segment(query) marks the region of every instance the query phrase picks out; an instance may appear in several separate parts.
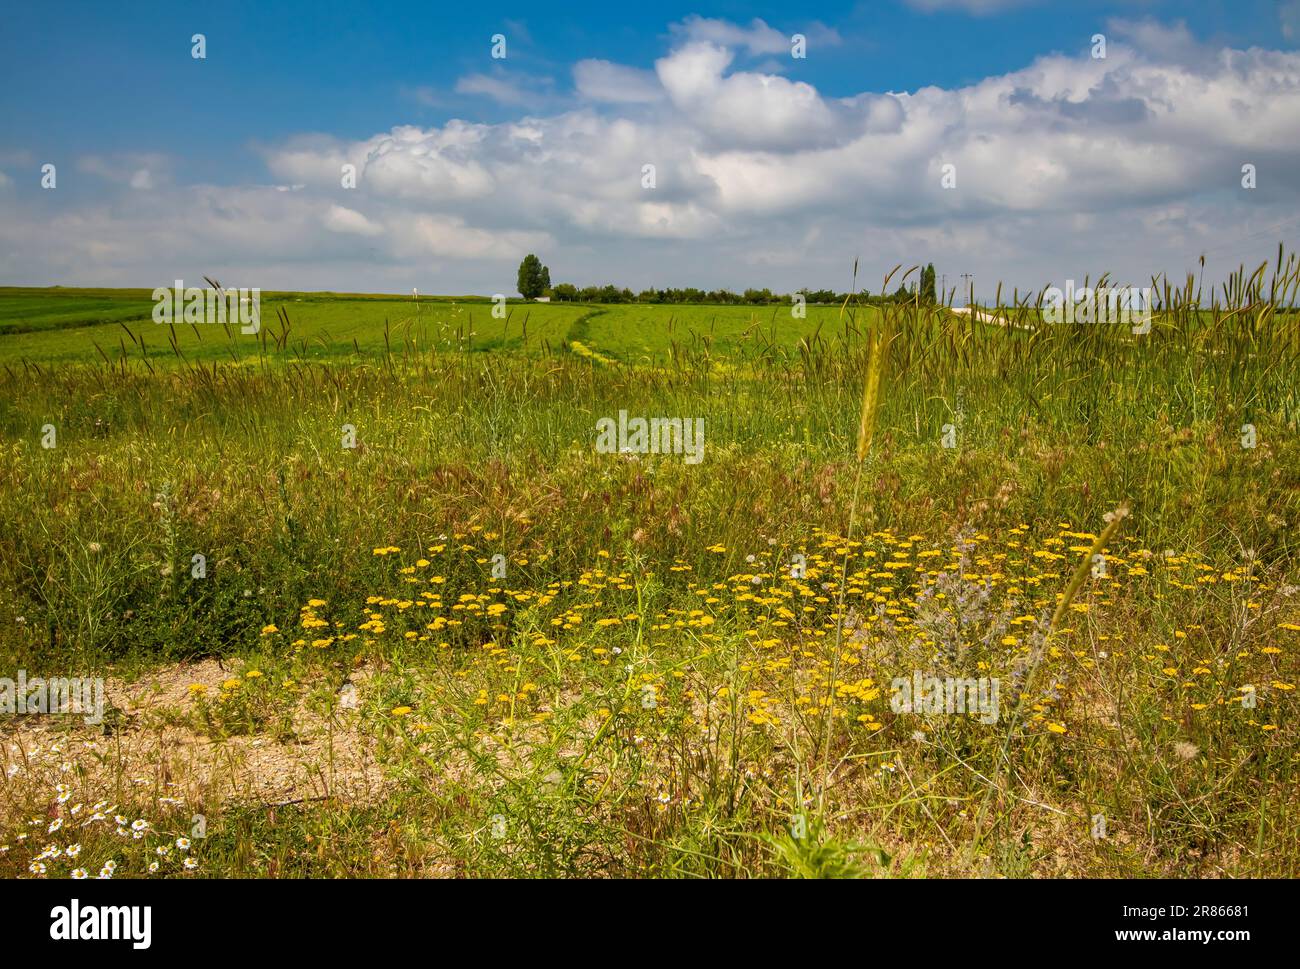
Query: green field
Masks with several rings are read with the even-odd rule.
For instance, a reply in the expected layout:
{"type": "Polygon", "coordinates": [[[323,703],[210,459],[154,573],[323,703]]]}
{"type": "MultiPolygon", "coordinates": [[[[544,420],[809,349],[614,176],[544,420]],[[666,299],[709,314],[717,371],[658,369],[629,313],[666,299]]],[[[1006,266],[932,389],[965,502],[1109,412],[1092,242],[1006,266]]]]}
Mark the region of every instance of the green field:
{"type": "Polygon", "coordinates": [[[243,334],[237,326],[158,324],[151,319],[153,303],[147,290],[75,290],[53,291],[0,289],[0,362],[62,363],[147,360],[156,366],[218,361],[250,363],[264,356],[286,360],[338,360],[375,354],[494,350],[528,346],[538,348],[559,343],[586,308],[537,304],[510,304],[506,319],[493,318],[489,301],[316,294],[262,294],[262,329],[256,334],[243,334]]]}
{"type": "Polygon", "coordinates": [[[799,320],[786,307],[512,304],[504,321],[482,300],[266,293],[260,335],[153,323],[142,291],[0,289],[0,674],[106,677],[106,721],[0,713],[0,875],[56,877],[113,864],[118,875],[392,876],[504,875],[811,876],[1295,876],[1300,873],[1300,438],[1300,323],[1291,308],[1300,265],[1284,259],[1223,289],[1232,301],[1169,299],[1145,336],[1114,325],[1045,327],[1027,308],[1005,314],[1027,328],[975,321],[934,305],[814,306],[799,320]],[[996,716],[926,715],[894,708],[890,685],[918,674],[1002,684],[996,716]],[[704,457],[598,448],[597,421],[621,414],[703,421],[704,457]],[[49,832],[51,803],[107,818],[49,832]],[[145,838],[122,837],[112,814],[147,822],[145,838]]]}
{"type": "Polygon", "coordinates": [[[605,306],[517,301],[507,303],[505,320],[492,316],[492,302],[480,297],[448,298],[266,293],[262,301],[262,332],[253,335],[216,324],[155,324],[151,318],[153,304],[148,290],[0,289],[0,362],[62,363],[147,360],[154,366],[216,361],[249,362],[262,358],[325,361],[393,354],[502,350],[539,354],[560,350],[573,341],[607,358],[630,364],[660,364],[677,353],[707,353],[733,359],[796,346],[801,339],[851,340],[837,307],[810,305],[804,319],[795,319],[787,306],[667,306],[630,304],[605,306]]]}

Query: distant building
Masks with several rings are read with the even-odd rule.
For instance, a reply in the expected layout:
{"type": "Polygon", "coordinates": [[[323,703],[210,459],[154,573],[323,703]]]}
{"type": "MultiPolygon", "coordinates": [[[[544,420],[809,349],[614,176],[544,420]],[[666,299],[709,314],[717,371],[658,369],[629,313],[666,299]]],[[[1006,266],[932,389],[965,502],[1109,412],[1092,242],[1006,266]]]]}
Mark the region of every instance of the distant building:
{"type": "Polygon", "coordinates": [[[546,303],[550,302],[550,297],[543,296],[541,297],[535,297],[533,301],[546,303]]]}

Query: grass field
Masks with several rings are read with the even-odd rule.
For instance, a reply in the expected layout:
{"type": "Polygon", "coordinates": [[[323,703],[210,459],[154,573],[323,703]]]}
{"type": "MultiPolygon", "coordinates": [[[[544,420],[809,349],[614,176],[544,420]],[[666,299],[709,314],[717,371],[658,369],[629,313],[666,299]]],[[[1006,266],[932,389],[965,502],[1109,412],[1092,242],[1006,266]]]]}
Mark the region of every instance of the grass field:
{"type": "Polygon", "coordinates": [[[148,360],[153,366],[171,367],[203,362],[252,363],[265,353],[296,361],[344,360],[372,354],[499,350],[558,344],[587,308],[529,303],[508,306],[506,319],[493,318],[491,302],[476,297],[468,300],[266,293],[261,300],[262,327],[257,334],[243,334],[238,326],[158,324],[151,319],[153,304],[148,291],[0,290],[0,362],[62,363],[148,360]]]}
{"type": "Polygon", "coordinates": [[[296,360],[349,360],[376,354],[504,350],[536,355],[573,344],[621,362],[654,365],[679,353],[712,352],[722,359],[763,352],[770,346],[793,348],[799,340],[822,336],[829,341],[849,338],[837,307],[813,305],[802,320],[792,318],[788,306],[667,306],[632,304],[605,306],[508,302],[504,319],[492,315],[492,302],[483,298],[420,298],[316,294],[263,293],[261,331],[255,335],[241,333],[237,326],[154,324],[149,290],[77,290],[0,288],[0,337],[0,362],[62,363],[148,360],[153,366],[182,366],[187,362],[249,362],[266,353],[296,360]]]}
{"type": "Polygon", "coordinates": [[[1166,292],[1149,335],[1110,325],[1044,326],[1030,308],[1003,310],[1025,328],[995,325],[922,304],[810,308],[802,320],[783,307],[511,304],[505,321],[479,301],[265,293],[261,334],[153,324],[143,292],[0,290],[0,675],[105,677],[107,717],[0,715],[0,875],[108,875],[1237,876],[1300,875],[1300,731],[1295,686],[1300,676],[1300,321],[1290,308],[1300,276],[1294,257],[1202,294],[1166,292]],[[595,426],[620,414],[703,419],[705,457],[599,450],[595,426]],[[891,702],[896,683],[918,676],[999,683],[995,715],[911,713],[891,702]]]}

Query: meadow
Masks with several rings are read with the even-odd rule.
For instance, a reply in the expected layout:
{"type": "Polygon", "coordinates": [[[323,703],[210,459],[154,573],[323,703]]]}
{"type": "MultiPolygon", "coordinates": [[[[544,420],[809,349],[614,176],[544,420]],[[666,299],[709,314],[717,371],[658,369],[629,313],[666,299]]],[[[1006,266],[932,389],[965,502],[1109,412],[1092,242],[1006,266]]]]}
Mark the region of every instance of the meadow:
{"type": "Polygon", "coordinates": [[[104,676],[110,705],[104,720],[0,713],[0,875],[23,877],[226,876],[1095,877],[1298,875],[1300,612],[1300,321],[1293,309],[1300,263],[1280,251],[1277,261],[1222,282],[1163,287],[1149,334],[1110,324],[1044,326],[1036,307],[1013,300],[992,311],[1007,327],[918,302],[879,306],[737,307],[511,303],[504,321],[482,300],[264,293],[261,333],[152,324],[147,291],[0,291],[0,676],[104,676]],[[620,414],[704,419],[705,457],[597,451],[595,422],[620,414]],[[1000,683],[997,715],[899,711],[892,686],[919,676],[1000,683]]]}
{"type": "Polygon", "coordinates": [[[597,305],[516,301],[506,304],[504,319],[492,314],[493,303],[484,297],[410,297],[275,293],[262,293],[261,328],[255,336],[218,324],[158,325],[151,318],[153,306],[149,290],[79,290],[0,288],[0,363],[142,363],[165,368],[211,362],[246,364],[270,357],[277,361],[364,362],[368,357],[445,352],[509,351],[530,354],[598,347],[609,359],[642,363],[661,362],[680,350],[702,346],[737,353],[756,340],[793,344],[839,325],[839,307],[813,305],[802,320],[792,320],[788,307],[597,305]]]}

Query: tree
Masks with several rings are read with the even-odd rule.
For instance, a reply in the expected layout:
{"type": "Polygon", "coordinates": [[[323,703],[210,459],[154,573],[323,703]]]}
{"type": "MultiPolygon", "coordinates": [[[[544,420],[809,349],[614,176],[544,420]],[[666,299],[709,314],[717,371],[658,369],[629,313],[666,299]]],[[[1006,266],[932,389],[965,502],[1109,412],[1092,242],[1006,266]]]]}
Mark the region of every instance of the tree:
{"type": "Polygon", "coordinates": [[[936,278],[935,269],[932,262],[925,267],[922,273],[920,285],[920,297],[922,301],[933,303],[937,301],[936,292],[936,278]]]}
{"type": "Polygon", "coordinates": [[[536,255],[529,253],[522,261],[519,267],[517,281],[517,290],[525,299],[533,299],[542,295],[548,289],[550,284],[548,268],[543,265],[536,255]]]}

